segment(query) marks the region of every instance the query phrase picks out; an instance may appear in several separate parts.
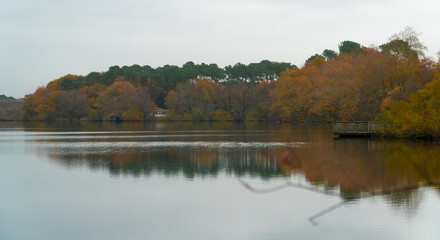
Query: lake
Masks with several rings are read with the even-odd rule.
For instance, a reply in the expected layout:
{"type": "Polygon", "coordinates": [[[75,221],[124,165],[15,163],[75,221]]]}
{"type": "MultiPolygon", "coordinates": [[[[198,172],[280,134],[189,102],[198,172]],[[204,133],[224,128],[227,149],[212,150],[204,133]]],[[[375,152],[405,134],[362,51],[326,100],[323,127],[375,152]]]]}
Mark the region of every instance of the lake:
{"type": "Polygon", "coordinates": [[[29,239],[266,239],[440,239],[440,186],[416,186],[420,183],[427,183],[440,178],[440,145],[402,140],[334,139],[331,124],[189,123],[54,123],[0,123],[0,240],[29,239]]]}

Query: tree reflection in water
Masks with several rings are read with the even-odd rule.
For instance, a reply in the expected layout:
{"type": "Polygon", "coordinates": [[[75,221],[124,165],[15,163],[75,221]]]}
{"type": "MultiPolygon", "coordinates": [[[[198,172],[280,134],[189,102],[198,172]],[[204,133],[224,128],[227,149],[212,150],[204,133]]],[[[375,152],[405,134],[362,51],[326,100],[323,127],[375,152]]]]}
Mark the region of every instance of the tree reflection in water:
{"type": "MultiPolygon", "coordinates": [[[[125,138],[93,139],[48,139],[28,140],[41,142],[40,153],[48,155],[51,160],[67,167],[85,166],[91,169],[108,171],[113,176],[121,176],[146,177],[157,174],[171,177],[182,175],[189,179],[198,178],[215,178],[220,174],[243,179],[248,176],[268,181],[275,179],[285,179],[286,183],[277,187],[276,190],[288,187],[302,188],[341,198],[342,202],[312,217],[313,220],[330,210],[365,197],[381,196],[395,208],[403,208],[411,214],[416,212],[422,197],[420,187],[436,188],[440,192],[439,182],[440,176],[440,145],[398,140],[333,139],[329,126],[299,125],[252,125],[248,126],[226,125],[201,126],[191,125],[159,125],[148,127],[141,125],[111,125],[110,136],[116,135],[125,138]],[[161,141],[209,142],[222,141],[231,143],[244,142],[250,143],[255,142],[267,143],[276,142],[305,142],[306,144],[293,147],[280,146],[276,147],[265,146],[251,147],[207,148],[202,145],[195,147],[163,147],[147,148],[130,146],[130,142],[161,141]],[[115,142],[117,147],[95,148],[84,146],[90,143],[95,143],[115,142]],[[162,139],[141,139],[148,134],[171,134],[167,137],[162,139]],[[303,184],[289,182],[290,176],[303,176],[307,181],[303,184]],[[186,138],[172,137],[177,134],[187,134],[186,138]],[[141,133],[146,130],[153,133],[141,133]],[[179,129],[190,129],[183,132],[179,129]],[[53,145],[44,146],[47,142],[53,145]],[[123,131],[134,131],[129,133],[123,131]]],[[[86,128],[93,136],[103,134],[92,132],[103,130],[92,125],[86,128]]],[[[254,192],[270,191],[266,189],[258,190],[246,183],[242,183],[254,192]]]]}
{"type": "Polygon", "coordinates": [[[283,173],[290,174],[301,172],[312,185],[308,186],[298,183],[294,183],[289,180],[285,183],[271,188],[257,189],[240,179],[240,183],[254,193],[268,193],[291,187],[302,189],[332,196],[340,196],[342,201],[325,209],[310,217],[309,221],[315,225],[316,219],[353,201],[369,197],[382,196],[392,202],[395,207],[404,205],[409,209],[417,209],[421,197],[418,190],[425,187],[436,188],[440,193],[440,146],[436,144],[424,144],[406,141],[372,140],[335,139],[334,144],[321,144],[318,148],[299,148],[285,152],[278,162],[283,173]],[[328,191],[334,186],[338,186],[339,191],[328,191]]]}
{"type": "Polygon", "coordinates": [[[69,167],[74,167],[87,166],[92,170],[107,169],[112,176],[127,175],[136,177],[145,176],[147,177],[153,174],[159,174],[171,177],[181,174],[190,179],[198,177],[215,177],[222,172],[239,177],[248,175],[254,177],[258,177],[266,180],[277,177],[286,177],[277,166],[276,156],[281,154],[282,149],[192,149],[184,148],[156,149],[145,151],[141,149],[137,149],[121,148],[106,152],[97,152],[78,149],[74,151],[62,151],[55,147],[48,151],[44,149],[44,153],[48,153],[51,160],[69,167]]]}

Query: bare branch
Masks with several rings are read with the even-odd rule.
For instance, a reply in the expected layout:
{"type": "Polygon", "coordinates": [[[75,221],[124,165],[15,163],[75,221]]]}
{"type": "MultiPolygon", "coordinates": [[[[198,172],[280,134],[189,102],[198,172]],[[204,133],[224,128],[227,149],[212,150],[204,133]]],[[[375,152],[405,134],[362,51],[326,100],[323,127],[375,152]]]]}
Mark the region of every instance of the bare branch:
{"type": "Polygon", "coordinates": [[[309,218],[309,222],[310,220],[311,224],[316,226],[317,224],[316,219],[329,213],[343,206],[350,201],[344,200],[340,202],[325,209],[314,215],[310,217],[309,218]]]}

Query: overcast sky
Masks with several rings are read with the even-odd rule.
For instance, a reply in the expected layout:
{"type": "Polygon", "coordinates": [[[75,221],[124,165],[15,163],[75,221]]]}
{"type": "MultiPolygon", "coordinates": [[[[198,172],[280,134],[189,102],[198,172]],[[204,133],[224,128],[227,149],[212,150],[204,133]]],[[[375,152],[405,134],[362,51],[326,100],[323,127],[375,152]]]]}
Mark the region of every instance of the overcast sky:
{"type": "Polygon", "coordinates": [[[330,1],[318,0],[243,0],[97,0],[0,0],[0,93],[20,98],[53,80],[69,73],[85,75],[92,71],[106,71],[111,65],[149,65],[155,67],[167,64],[181,65],[188,61],[211,63],[216,63],[221,67],[238,62],[245,63],[258,62],[264,59],[289,62],[301,66],[308,57],[327,48],[337,50],[338,43],[344,40],[352,40],[366,46],[385,43],[388,37],[410,25],[422,33],[421,40],[428,46],[428,56],[436,57],[435,53],[440,50],[440,32],[438,26],[439,20],[440,0],[401,1],[395,0],[334,0],[330,1]]]}

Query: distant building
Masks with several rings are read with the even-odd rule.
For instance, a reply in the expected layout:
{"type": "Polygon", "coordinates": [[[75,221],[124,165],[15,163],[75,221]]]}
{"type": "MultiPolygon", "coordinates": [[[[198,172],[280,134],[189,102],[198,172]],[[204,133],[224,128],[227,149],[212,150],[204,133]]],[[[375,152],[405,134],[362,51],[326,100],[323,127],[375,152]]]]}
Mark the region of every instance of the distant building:
{"type": "Polygon", "coordinates": [[[168,111],[170,110],[166,109],[165,109],[157,107],[153,110],[153,113],[154,117],[162,117],[166,116],[168,111]]]}

